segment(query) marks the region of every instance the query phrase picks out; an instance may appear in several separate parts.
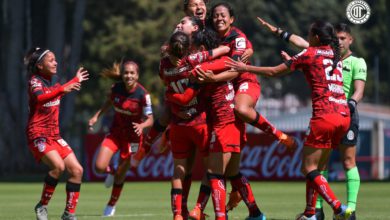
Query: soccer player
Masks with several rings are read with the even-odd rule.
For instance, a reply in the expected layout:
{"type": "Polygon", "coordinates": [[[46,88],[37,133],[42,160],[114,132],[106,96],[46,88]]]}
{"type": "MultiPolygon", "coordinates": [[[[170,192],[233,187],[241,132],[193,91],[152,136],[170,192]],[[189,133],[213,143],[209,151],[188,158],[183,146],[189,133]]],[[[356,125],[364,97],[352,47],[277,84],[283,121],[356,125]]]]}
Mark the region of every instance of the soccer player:
{"type": "Polygon", "coordinates": [[[329,22],[317,21],[312,24],[309,31],[309,47],[305,50],[280,65],[273,67],[260,67],[247,65],[239,61],[232,60],[228,62],[229,66],[240,72],[247,71],[253,72],[259,75],[268,76],[277,76],[295,70],[302,70],[312,90],[312,103],[313,111],[308,133],[303,150],[302,172],[306,178],[306,210],[296,218],[302,220],[308,219],[315,220],[315,205],[318,193],[321,195],[332,208],[336,219],[347,219],[352,215],[352,210],[340,202],[334,194],[326,180],[321,174],[318,169],[324,165],[328,160],[331,149],[337,147],[340,143],[342,138],[346,133],[348,129],[350,121],[350,113],[343,89],[341,58],[339,48],[339,42],[333,27],[329,22]]]}
{"type": "MultiPolygon", "coordinates": [[[[237,120],[237,124],[240,129],[241,137],[241,147],[244,147],[246,142],[246,131],[245,122],[254,126],[273,136],[282,143],[288,147],[293,148],[296,146],[295,140],[274,127],[271,123],[254,109],[255,106],[260,96],[260,85],[255,74],[248,72],[244,72],[239,75],[233,82],[235,90],[234,107],[235,114],[238,116],[237,120]]],[[[235,17],[233,8],[227,3],[222,2],[212,6],[210,19],[213,27],[219,34],[223,45],[227,45],[231,48],[229,56],[235,59],[247,62],[250,56],[254,52],[248,54],[249,49],[252,50],[251,42],[248,40],[244,33],[237,28],[233,26],[235,17]]],[[[234,187],[233,187],[227,207],[227,210],[230,210],[237,206],[241,198],[234,187]]],[[[228,178],[233,179],[240,178],[239,168],[227,174],[228,178]]],[[[214,80],[212,75],[210,81],[214,80]]]]}
{"type": "MultiPolygon", "coordinates": [[[[365,83],[367,75],[367,68],[364,59],[356,57],[351,51],[350,47],[353,42],[353,37],[348,24],[340,23],[334,26],[340,46],[341,52],[341,58],[343,66],[343,88],[347,98],[351,116],[351,122],[347,133],[343,138],[339,147],[345,172],[347,188],[347,206],[353,210],[350,220],[356,219],[355,208],[356,210],[357,197],[360,185],[360,177],[356,163],[356,147],[359,130],[359,117],[357,109],[357,103],[363,98],[365,83]]],[[[267,22],[260,18],[258,18],[262,25],[272,32],[299,48],[306,48],[310,45],[308,42],[299,36],[287,32],[273,26],[267,22]]],[[[325,219],[324,213],[322,207],[322,197],[319,196],[316,204],[316,212],[317,220],[321,220],[325,219]]],[[[327,166],[321,168],[321,173],[327,178],[328,174],[327,166]]]]}
{"type": "Polygon", "coordinates": [[[115,112],[112,124],[109,132],[104,139],[100,147],[95,166],[97,171],[101,173],[111,172],[107,169],[111,159],[115,153],[119,151],[120,155],[117,169],[114,172],[114,182],[110,198],[103,212],[103,216],[113,216],[115,213],[115,206],[121,194],[126,176],[127,171],[130,166],[130,155],[136,153],[142,141],[144,129],[150,127],[153,123],[153,116],[151,99],[147,90],[138,82],[139,76],[139,68],[138,64],[125,58],[120,65],[114,64],[113,68],[104,70],[101,75],[119,80],[121,80],[113,84],[107,99],[104,104],[89,121],[89,125],[90,129],[109,108],[113,107],[115,112]]]}
{"type": "Polygon", "coordinates": [[[36,218],[39,220],[48,220],[47,206],[54,192],[60,177],[65,170],[70,174],[66,184],[66,203],[64,212],[60,219],[69,220],[77,220],[75,212],[78,201],[83,172],[83,169],[72,150],[65,140],[60,136],[59,125],[59,118],[60,100],[66,94],[73,91],[79,91],[81,88],[81,82],[88,80],[88,72],[82,68],[79,68],[75,77],[63,85],[58,82],[57,71],[57,63],[56,58],[53,52],[47,49],[39,48],[34,48],[29,51],[25,57],[25,61],[29,75],[28,87],[29,103],[29,113],[28,122],[26,130],[28,145],[36,161],[42,162],[50,168],[44,180],[44,184],[41,198],[35,207],[36,218]]]}

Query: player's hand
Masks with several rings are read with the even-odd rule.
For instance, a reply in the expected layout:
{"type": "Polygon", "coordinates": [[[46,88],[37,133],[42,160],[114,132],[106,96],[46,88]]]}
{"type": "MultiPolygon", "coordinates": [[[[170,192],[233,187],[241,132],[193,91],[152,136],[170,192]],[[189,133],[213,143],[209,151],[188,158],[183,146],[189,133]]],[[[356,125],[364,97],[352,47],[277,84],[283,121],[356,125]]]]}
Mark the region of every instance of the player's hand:
{"type": "Polygon", "coordinates": [[[292,59],[291,58],[291,56],[284,51],[281,51],[281,56],[284,62],[285,61],[292,59]]]}
{"type": "Polygon", "coordinates": [[[144,127],[142,123],[137,123],[133,122],[132,124],[135,132],[138,136],[142,136],[141,135],[143,131],[144,127]]]}
{"type": "Polygon", "coordinates": [[[80,83],[89,79],[88,76],[89,78],[89,74],[87,70],[86,70],[82,67],[80,67],[77,72],[76,75],[76,76],[78,79],[78,80],[80,83]]]}
{"type": "Polygon", "coordinates": [[[270,24],[261,18],[259,17],[257,17],[258,20],[262,26],[263,26],[271,32],[277,34],[280,34],[276,32],[279,30],[278,29],[278,28],[270,24]]]}
{"type": "Polygon", "coordinates": [[[236,61],[231,58],[229,58],[229,61],[225,61],[226,65],[227,66],[231,68],[235,71],[241,72],[245,72],[247,71],[247,67],[245,63],[244,63],[239,60],[240,61],[236,61]]]}
{"type": "Polygon", "coordinates": [[[72,83],[64,87],[64,93],[68,93],[74,91],[79,91],[81,88],[81,83],[72,83]]]}
{"type": "Polygon", "coordinates": [[[97,122],[98,118],[95,116],[93,116],[88,122],[89,130],[91,131],[95,130],[93,128],[93,125],[97,122]]]}
{"type": "Polygon", "coordinates": [[[210,70],[205,71],[200,68],[196,68],[195,71],[197,73],[198,79],[200,82],[215,82],[215,78],[213,77],[215,77],[214,73],[210,70]]]}
{"type": "Polygon", "coordinates": [[[247,63],[249,59],[253,54],[254,53],[253,49],[249,48],[245,50],[241,57],[241,61],[245,63],[247,63]]]}

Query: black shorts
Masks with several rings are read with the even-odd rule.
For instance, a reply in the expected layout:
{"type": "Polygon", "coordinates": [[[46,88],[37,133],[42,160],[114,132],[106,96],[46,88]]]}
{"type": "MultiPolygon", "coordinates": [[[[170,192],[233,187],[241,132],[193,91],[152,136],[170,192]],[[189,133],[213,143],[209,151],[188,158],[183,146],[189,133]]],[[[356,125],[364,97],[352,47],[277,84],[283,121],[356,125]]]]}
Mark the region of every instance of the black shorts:
{"type": "Polygon", "coordinates": [[[354,146],[358,143],[357,142],[359,131],[359,115],[356,107],[354,114],[353,112],[351,115],[351,117],[350,126],[346,134],[343,138],[341,142],[342,145],[353,146],[354,146]]]}

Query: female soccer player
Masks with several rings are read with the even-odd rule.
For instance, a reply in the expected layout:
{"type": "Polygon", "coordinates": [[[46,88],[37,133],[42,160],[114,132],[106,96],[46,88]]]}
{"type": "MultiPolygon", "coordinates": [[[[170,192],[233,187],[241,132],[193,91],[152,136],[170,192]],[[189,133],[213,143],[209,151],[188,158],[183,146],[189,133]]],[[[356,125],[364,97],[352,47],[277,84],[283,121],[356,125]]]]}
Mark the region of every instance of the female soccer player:
{"type": "Polygon", "coordinates": [[[105,103],[89,121],[90,128],[96,123],[100,116],[104,114],[112,106],[115,111],[114,119],[109,132],[104,139],[101,145],[95,164],[96,170],[100,173],[105,173],[112,157],[116,152],[120,151],[119,164],[114,174],[114,184],[112,190],[110,199],[103,213],[104,216],[113,216],[115,213],[115,206],[121,194],[126,176],[126,173],[130,166],[130,155],[137,152],[139,146],[142,142],[143,134],[143,129],[150,127],[153,123],[153,115],[150,96],[146,89],[138,82],[139,74],[139,68],[138,64],[130,60],[125,59],[121,62],[120,67],[115,63],[113,68],[103,71],[102,75],[120,80],[122,81],[114,83],[105,103]]]}
{"type": "MultiPolygon", "coordinates": [[[[367,69],[366,64],[363,58],[359,58],[353,55],[350,47],[353,42],[353,38],[349,26],[343,23],[339,23],[334,27],[339,41],[341,52],[341,58],[343,66],[343,88],[347,98],[351,116],[351,122],[347,133],[343,138],[339,147],[343,161],[343,165],[345,172],[347,188],[347,206],[353,210],[353,212],[350,219],[356,219],[355,212],[357,199],[360,183],[360,178],[357,166],[356,165],[356,146],[359,129],[359,116],[357,110],[357,103],[363,98],[365,83],[367,75],[367,69]]],[[[262,25],[272,32],[281,37],[281,38],[299,48],[307,48],[310,44],[301,37],[287,32],[275,27],[262,19],[258,18],[262,25]]],[[[319,195],[316,205],[316,212],[317,220],[321,220],[325,219],[324,213],[322,207],[322,197],[319,195]]],[[[327,164],[324,165],[326,166],[319,169],[326,179],[328,177],[327,164]]]]}
{"type": "Polygon", "coordinates": [[[290,71],[298,70],[302,70],[312,90],[313,111],[311,120],[309,133],[304,144],[303,153],[302,172],[306,177],[306,201],[307,205],[305,211],[297,219],[301,220],[308,219],[316,219],[315,214],[315,204],[318,192],[332,208],[335,214],[335,219],[348,219],[352,213],[351,209],[344,205],[337,199],[326,180],[317,169],[323,166],[328,160],[331,149],[338,146],[342,138],[346,133],[348,129],[350,121],[350,115],[343,89],[342,72],[340,58],[339,43],[333,27],[329,22],[317,21],[312,24],[309,31],[309,47],[286,62],[274,67],[260,67],[247,65],[239,61],[231,60],[226,64],[239,72],[248,71],[265,76],[277,76],[290,71]]]}
{"type": "Polygon", "coordinates": [[[73,91],[79,91],[81,88],[81,82],[88,80],[88,72],[82,68],[79,68],[74,78],[63,85],[58,83],[57,70],[57,62],[54,53],[49,50],[40,48],[33,48],[27,54],[25,58],[25,62],[27,66],[27,70],[30,75],[28,84],[29,104],[29,116],[26,131],[29,149],[32,151],[34,157],[38,162],[42,162],[47,165],[50,169],[44,180],[44,185],[40,201],[35,205],[36,218],[39,220],[48,220],[47,206],[55,190],[59,178],[65,170],[70,174],[66,184],[66,204],[64,212],[61,218],[67,220],[76,220],[75,212],[79,196],[81,181],[82,181],[83,169],[72,150],[65,140],[60,136],[59,125],[59,110],[61,98],[66,94],[73,91]]]}

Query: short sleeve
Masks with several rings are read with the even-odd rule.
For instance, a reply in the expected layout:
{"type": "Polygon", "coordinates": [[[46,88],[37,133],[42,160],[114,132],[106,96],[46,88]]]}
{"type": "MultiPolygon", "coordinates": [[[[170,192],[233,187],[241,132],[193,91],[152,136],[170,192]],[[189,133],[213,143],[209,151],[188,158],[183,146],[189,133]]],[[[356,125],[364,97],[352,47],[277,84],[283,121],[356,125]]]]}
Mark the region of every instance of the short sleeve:
{"type": "Polygon", "coordinates": [[[153,114],[152,108],[152,104],[150,94],[146,93],[145,92],[143,103],[143,114],[146,116],[153,114]]]}
{"type": "Polygon", "coordinates": [[[31,93],[32,94],[37,95],[35,96],[42,94],[43,94],[43,85],[41,81],[36,78],[32,78],[29,82],[29,89],[31,93]]]}
{"type": "Polygon", "coordinates": [[[354,63],[353,68],[353,73],[352,80],[361,80],[366,81],[367,75],[367,66],[365,60],[362,58],[358,58],[356,62],[354,63]]]}

